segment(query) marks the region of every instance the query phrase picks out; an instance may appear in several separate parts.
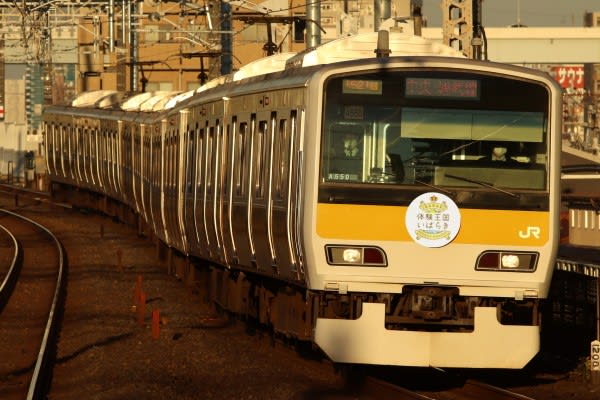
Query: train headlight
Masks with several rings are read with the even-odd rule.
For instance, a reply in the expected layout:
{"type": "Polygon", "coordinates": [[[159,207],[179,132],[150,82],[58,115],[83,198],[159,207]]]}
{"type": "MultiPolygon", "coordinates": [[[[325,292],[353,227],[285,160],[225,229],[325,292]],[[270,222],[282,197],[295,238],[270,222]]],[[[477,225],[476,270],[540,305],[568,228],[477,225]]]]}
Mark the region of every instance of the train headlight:
{"type": "Polygon", "coordinates": [[[520,260],[518,256],[514,254],[505,254],[501,256],[501,264],[502,268],[518,268],[520,264],[520,260]]]}
{"type": "Polygon", "coordinates": [[[380,248],[372,246],[354,246],[328,245],[325,248],[326,256],[328,264],[332,265],[351,266],[362,266],[387,267],[387,259],[384,251],[380,248]]]}
{"type": "Polygon", "coordinates": [[[486,251],[481,253],[477,259],[475,269],[477,270],[498,271],[534,272],[536,268],[539,254],[534,252],[495,251],[486,251]]]}
{"type": "Polygon", "coordinates": [[[362,258],[361,252],[360,249],[350,248],[343,250],[343,261],[347,263],[360,263],[362,258]]]}

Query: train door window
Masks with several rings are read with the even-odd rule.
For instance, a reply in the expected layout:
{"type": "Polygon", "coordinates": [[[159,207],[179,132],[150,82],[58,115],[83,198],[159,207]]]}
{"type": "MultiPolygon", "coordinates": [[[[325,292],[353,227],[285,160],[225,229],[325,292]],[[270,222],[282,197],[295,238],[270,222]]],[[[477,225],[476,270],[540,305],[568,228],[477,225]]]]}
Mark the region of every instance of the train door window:
{"type": "Polygon", "coordinates": [[[89,139],[90,145],[90,151],[91,155],[90,158],[92,162],[90,170],[91,170],[91,179],[93,184],[95,184],[95,177],[98,171],[97,160],[97,156],[96,149],[97,151],[96,140],[98,132],[98,128],[94,127],[91,131],[91,135],[89,139]]]}
{"type": "Polygon", "coordinates": [[[98,162],[103,163],[104,159],[104,143],[105,133],[101,126],[97,131],[96,137],[97,159],[98,162]]]}
{"type": "Polygon", "coordinates": [[[263,120],[264,121],[259,121],[257,130],[254,137],[255,141],[253,159],[254,157],[254,193],[256,198],[264,198],[264,176],[265,172],[266,148],[267,147],[265,141],[268,130],[268,122],[263,120]]]}
{"type": "Polygon", "coordinates": [[[175,131],[171,129],[169,137],[169,183],[171,191],[173,191],[175,184],[175,179],[174,179],[176,163],[175,154],[175,131]]]}
{"type": "Polygon", "coordinates": [[[173,129],[172,145],[173,159],[174,161],[172,165],[173,166],[172,171],[172,182],[174,191],[177,188],[178,182],[177,178],[179,169],[178,169],[181,164],[179,148],[179,142],[178,144],[179,137],[179,133],[180,135],[179,129],[173,129]]]}
{"type": "Polygon", "coordinates": [[[196,149],[195,144],[195,133],[193,127],[188,125],[187,130],[187,141],[185,141],[187,147],[186,150],[185,176],[186,188],[186,192],[189,193],[193,190],[194,174],[195,161],[194,163],[196,149]]]}
{"type": "Polygon", "coordinates": [[[217,131],[215,143],[215,188],[218,194],[220,192],[226,192],[226,186],[224,186],[224,182],[226,182],[227,176],[227,172],[225,167],[226,163],[226,159],[228,128],[224,121],[219,121],[217,124],[217,131]]]}
{"type": "Polygon", "coordinates": [[[65,176],[72,177],[71,160],[70,161],[71,155],[71,149],[74,126],[70,125],[65,138],[64,139],[65,145],[64,149],[65,149],[63,156],[65,172],[65,176]]]}
{"type": "Polygon", "coordinates": [[[277,115],[274,111],[271,115],[268,134],[266,138],[267,142],[266,143],[265,155],[264,160],[268,163],[265,167],[265,184],[268,185],[269,195],[271,198],[273,195],[273,187],[276,183],[274,180],[276,175],[279,175],[275,170],[279,167],[275,160],[275,153],[274,155],[275,147],[275,137],[278,131],[278,124],[277,115]]]}
{"type": "Polygon", "coordinates": [[[207,159],[206,168],[207,166],[205,181],[206,189],[207,193],[211,194],[212,192],[213,162],[212,164],[213,150],[213,144],[215,132],[214,126],[208,128],[208,134],[206,146],[206,161],[207,159]]]}
{"type": "Polygon", "coordinates": [[[164,135],[162,146],[163,158],[163,165],[164,171],[162,172],[164,177],[160,178],[164,180],[165,189],[167,190],[171,189],[169,187],[170,184],[169,179],[169,165],[170,161],[169,146],[169,133],[167,130],[164,135]]]}
{"type": "Polygon", "coordinates": [[[112,137],[112,134],[111,127],[109,126],[102,130],[103,134],[101,145],[103,150],[103,160],[108,167],[110,168],[110,160],[111,162],[110,151],[111,147],[110,146],[110,141],[112,137]]]}
{"type": "Polygon", "coordinates": [[[83,162],[84,158],[89,157],[87,153],[88,149],[87,148],[87,137],[88,133],[87,128],[83,127],[77,130],[76,145],[74,149],[74,157],[77,161],[77,168],[79,173],[80,164],[83,162]]]}
{"type": "Polygon", "coordinates": [[[196,129],[197,133],[196,148],[197,146],[196,152],[197,156],[195,160],[196,172],[196,179],[197,193],[201,193],[201,188],[203,187],[202,180],[203,166],[202,162],[204,159],[204,134],[205,130],[197,125],[196,129]]]}
{"type": "Polygon", "coordinates": [[[159,188],[160,184],[159,180],[160,176],[160,155],[161,143],[159,126],[157,125],[155,133],[155,137],[153,139],[153,160],[152,164],[153,172],[152,177],[153,175],[153,183],[155,186],[155,188],[159,188]]]}
{"type": "Polygon", "coordinates": [[[53,123],[49,123],[45,129],[46,135],[45,134],[46,152],[49,160],[54,160],[54,153],[53,155],[54,148],[53,144],[54,136],[54,132],[56,128],[56,127],[53,123]]]}
{"type": "Polygon", "coordinates": [[[66,153],[65,155],[66,157],[70,162],[71,158],[73,144],[75,127],[71,126],[69,130],[68,134],[66,138],[67,146],[65,147],[67,155],[66,153]]]}
{"type": "Polygon", "coordinates": [[[117,141],[116,145],[120,147],[120,153],[117,162],[119,169],[120,169],[127,164],[128,156],[127,133],[127,129],[121,126],[121,136],[117,137],[117,141]]]}
{"type": "Polygon", "coordinates": [[[144,127],[143,146],[143,168],[142,172],[144,180],[146,183],[148,180],[148,168],[150,161],[149,156],[150,158],[149,150],[150,146],[149,145],[149,140],[150,126],[144,127]]]}
{"type": "MultiPolygon", "coordinates": [[[[228,123],[227,124],[223,123],[222,128],[222,141],[221,157],[222,181],[223,188],[222,189],[224,194],[229,195],[230,177],[231,171],[228,164],[229,160],[229,144],[230,131],[232,124],[228,123]]],[[[235,123],[235,120],[232,122],[235,123]]]]}
{"type": "Polygon", "coordinates": [[[166,150],[168,163],[167,161],[167,181],[170,194],[173,187],[173,178],[172,178],[174,162],[173,155],[173,142],[172,144],[173,138],[173,130],[169,129],[167,137],[167,145],[166,150]]]}
{"type": "Polygon", "coordinates": [[[138,141],[137,128],[134,124],[134,126],[132,126],[131,147],[131,169],[133,177],[136,177],[138,170],[138,152],[137,154],[138,141]]]}
{"type": "Polygon", "coordinates": [[[175,128],[174,130],[173,128],[171,138],[171,165],[170,163],[171,171],[171,188],[174,193],[177,183],[177,166],[179,165],[178,160],[177,142],[178,132],[175,128]]]}
{"type": "Polygon", "coordinates": [[[171,133],[170,129],[167,133],[166,140],[165,152],[166,162],[166,184],[169,191],[170,192],[172,184],[171,179],[172,160],[171,145],[171,133]]]}
{"type": "Polygon", "coordinates": [[[239,128],[234,133],[234,149],[236,161],[233,166],[234,170],[234,182],[235,194],[242,197],[245,193],[245,167],[247,164],[247,148],[246,144],[248,128],[247,122],[243,122],[239,124],[239,128]]]}
{"type": "Polygon", "coordinates": [[[288,122],[286,119],[280,119],[278,126],[278,131],[275,136],[274,155],[274,186],[275,196],[280,200],[286,198],[286,185],[289,167],[290,137],[288,122]]]}

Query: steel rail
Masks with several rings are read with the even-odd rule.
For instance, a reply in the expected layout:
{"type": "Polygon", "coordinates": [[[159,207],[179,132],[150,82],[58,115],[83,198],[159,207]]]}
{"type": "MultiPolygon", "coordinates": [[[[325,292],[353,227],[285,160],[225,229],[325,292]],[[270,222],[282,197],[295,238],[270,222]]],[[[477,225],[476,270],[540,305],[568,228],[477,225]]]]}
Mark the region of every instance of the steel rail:
{"type": "Polygon", "coordinates": [[[18,242],[15,236],[4,226],[0,224],[0,229],[4,230],[13,242],[15,251],[13,257],[11,264],[0,286],[0,299],[5,295],[5,290],[7,290],[7,286],[10,281],[13,277],[16,270],[15,268],[17,261],[20,247],[18,242]]]}
{"type": "Polygon", "coordinates": [[[56,236],[46,227],[33,220],[16,213],[0,208],[0,212],[7,214],[36,226],[49,235],[56,245],[58,251],[59,263],[58,276],[53,297],[52,305],[49,312],[43,337],[30,384],[28,390],[27,399],[32,400],[39,397],[40,393],[41,385],[40,377],[42,369],[46,363],[49,355],[48,346],[50,335],[54,329],[57,322],[57,310],[59,301],[63,292],[64,274],[64,254],[62,245],[56,236]]]}

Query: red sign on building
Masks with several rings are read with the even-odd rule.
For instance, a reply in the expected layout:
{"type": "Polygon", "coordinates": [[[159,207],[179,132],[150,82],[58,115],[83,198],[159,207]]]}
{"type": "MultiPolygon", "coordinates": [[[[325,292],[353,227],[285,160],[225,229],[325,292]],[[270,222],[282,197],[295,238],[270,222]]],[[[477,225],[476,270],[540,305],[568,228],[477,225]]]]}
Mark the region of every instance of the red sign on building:
{"type": "Polygon", "coordinates": [[[552,67],[553,76],[557,81],[563,88],[580,89],[584,89],[584,70],[583,66],[579,65],[563,65],[561,66],[556,66],[552,67]]]}

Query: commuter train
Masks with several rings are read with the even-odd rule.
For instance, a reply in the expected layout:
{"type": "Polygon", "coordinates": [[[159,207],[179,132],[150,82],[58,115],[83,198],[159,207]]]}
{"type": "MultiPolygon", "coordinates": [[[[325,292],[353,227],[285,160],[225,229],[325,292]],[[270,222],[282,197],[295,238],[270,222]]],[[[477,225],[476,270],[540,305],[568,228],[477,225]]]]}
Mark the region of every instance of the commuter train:
{"type": "Polygon", "coordinates": [[[71,104],[46,107],[44,117],[46,156],[53,194],[84,195],[106,208],[108,204],[125,204],[168,249],[196,265],[185,273],[206,277],[210,300],[226,310],[252,318],[291,340],[312,341],[335,363],[480,368],[523,368],[540,348],[540,307],[548,293],[559,237],[559,196],[562,96],[560,88],[546,73],[521,67],[467,59],[451,48],[408,34],[388,32],[388,44],[374,33],[344,38],[298,54],[283,54],[258,61],[193,91],[182,93],[126,93],[99,91],[81,94],[71,104]]]}

